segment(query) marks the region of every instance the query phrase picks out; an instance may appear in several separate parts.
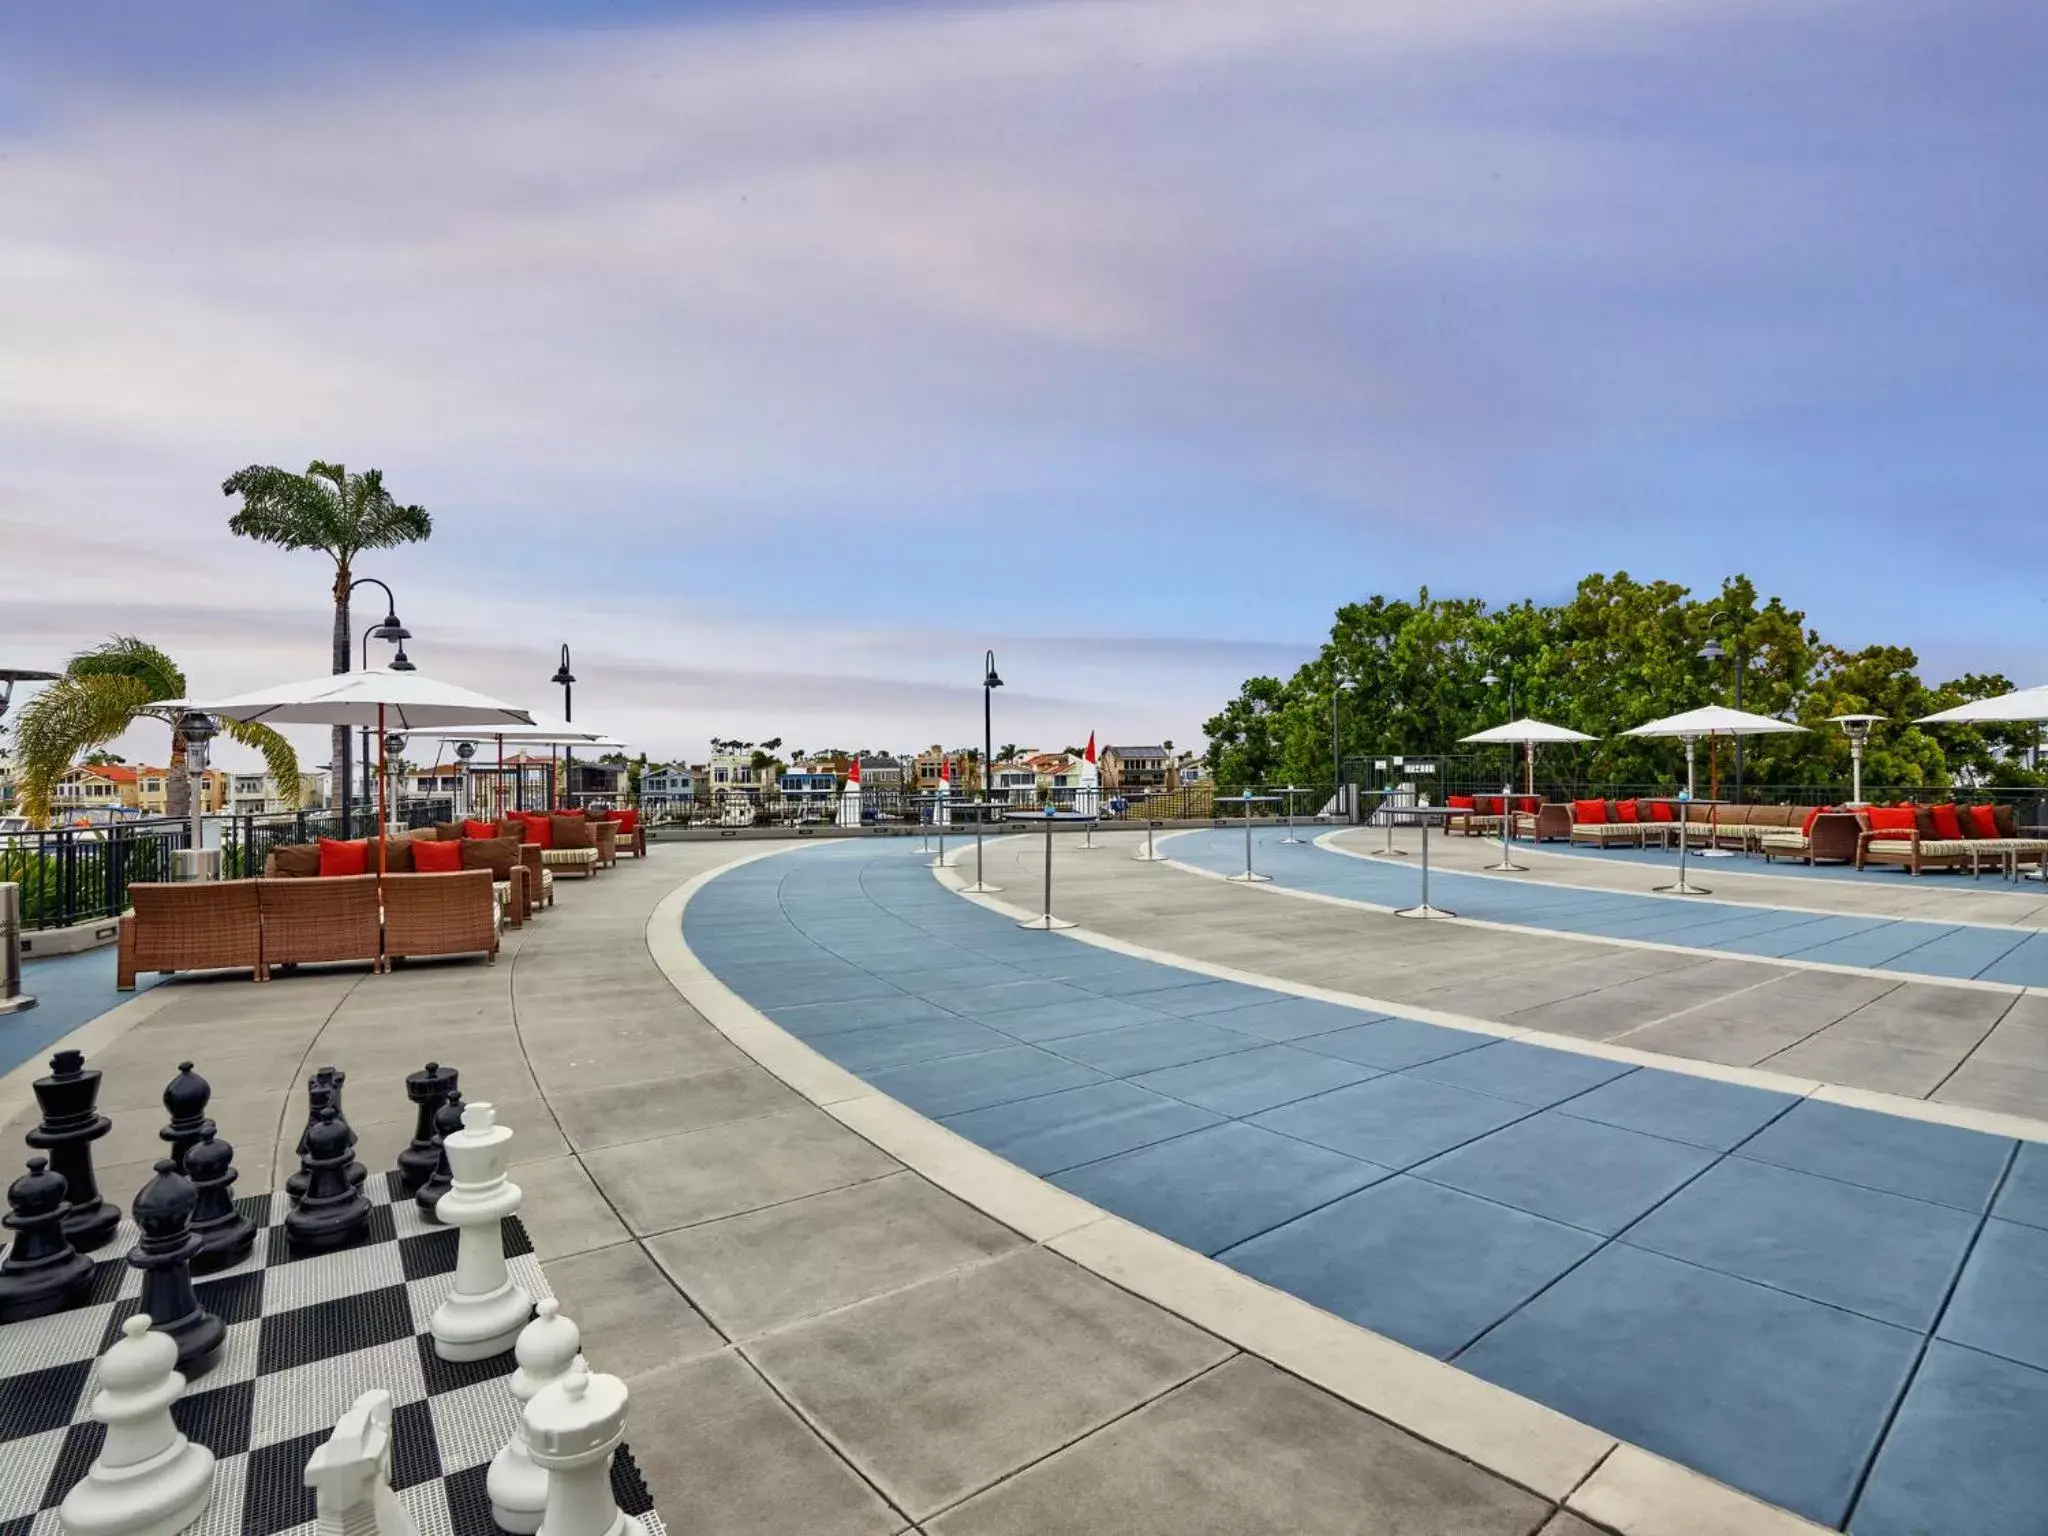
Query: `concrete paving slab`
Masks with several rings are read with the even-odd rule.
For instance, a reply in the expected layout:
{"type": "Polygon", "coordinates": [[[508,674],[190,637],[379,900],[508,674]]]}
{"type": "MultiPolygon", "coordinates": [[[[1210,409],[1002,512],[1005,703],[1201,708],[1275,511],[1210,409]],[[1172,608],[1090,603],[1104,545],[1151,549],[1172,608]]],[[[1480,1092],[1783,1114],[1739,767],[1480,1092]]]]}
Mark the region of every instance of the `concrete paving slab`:
{"type": "Polygon", "coordinates": [[[1971,1211],[1985,1210],[2015,1148],[2010,1141],[1974,1132],[1810,1100],[1799,1104],[1741,1147],[1744,1156],[1856,1184],[1971,1211]]]}
{"type": "Polygon", "coordinates": [[[1561,1114],[1538,1114],[1413,1168],[1414,1176],[1604,1236],[1620,1232],[1709,1166],[1715,1154],[1677,1142],[1561,1114]]]}
{"type": "Polygon", "coordinates": [[[580,1327],[583,1352],[600,1369],[630,1380],[681,1361],[715,1352],[725,1345],[719,1334],[677,1290],[638,1243],[625,1241],[545,1260],[546,1274],[564,1313],[580,1327]]]}
{"type": "Polygon", "coordinates": [[[1559,1112],[1723,1152],[1744,1141],[1799,1102],[1794,1096],[1646,1068],[1597,1087],[1565,1104],[1559,1112]]]}
{"type": "Polygon", "coordinates": [[[2048,1283],[2048,1231],[1995,1218],[1986,1222],[1937,1331],[1940,1337],[2043,1370],[2048,1370],[2048,1317],[2042,1314],[2038,1300],[2048,1283]]]}
{"type": "Polygon", "coordinates": [[[1380,1075],[1378,1069],[1281,1045],[1264,1045],[1146,1073],[1131,1079],[1136,1085],[1233,1118],[1247,1116],[1380,1075]]]}
{"type": "Polygon", "coordinates": [[[1260,1361],[1241,1356],[928,1524],[935,1536],[1040,1536],[1055,1531],[1090,1536],[1523,1536],[1546,1505],[1260,1361]]]}
{"type": "Polygon", "coordinates": [[[1023,1239],[913,1174],[901,1172],[870,1182],[659,1236],[648,1241],[649,1252],[683,1289],[730,1337],[746,1338],[1013,1251],[1023,1239]]]}
{"type": "Polygon", "coordinates": [[[1252,1117],[1254,1125],[1390,1168],[1406,1168],[1533,1113],[1527,1106],[1395,1073],[1372,1079],[1252,1117]]]}
{"type": "Polygon", "coordinates": [[[549,1103],[571,1144],[582,1151],[678,1133],[798,1107],[799,1097],[771,1075],[750,1063],[739,1067],[680,1077],[665,1077],[601,1088],[559,1090],[550,1094],[549,1103]]]}
{"type": "Polygon", "coordinates": [[[1408,1075],[1498,1097],[1536,1108],[1550,1107],[1635,1070],[1624,1064],[1511,1041],[1498,1041],[1466,1052],[1407,1068],[1408,1075]]]}
{"type": "Polygon", "coordinates": [[[1046,1175],[1194,1131],[1217,1122],[1220,1116],[1119,1081],[1110,1081],[947,1116],[941,1121],[947,1128],[1034,1173],[1046,1175]]]}
{"type": "Polygon", "coordinates": [[[507,1174],[523,1193],[521,1216],[534,1246],[534,1253],[544,1264],[554,1258],[610,1246],[624,1240],[629,1235],[576,1156],[563,1156],[542,1161],[515,1163],[507,1174]]]}
{"type": "Polygon", "coordinates": [[[1040,1249],[1031,1249],[879,1298],[761,1339],[748,1350],[765,1374],[907,1514],[921,1520],[1135,1408],[1233,1354],[1229,1347],[1040,1249]]]}

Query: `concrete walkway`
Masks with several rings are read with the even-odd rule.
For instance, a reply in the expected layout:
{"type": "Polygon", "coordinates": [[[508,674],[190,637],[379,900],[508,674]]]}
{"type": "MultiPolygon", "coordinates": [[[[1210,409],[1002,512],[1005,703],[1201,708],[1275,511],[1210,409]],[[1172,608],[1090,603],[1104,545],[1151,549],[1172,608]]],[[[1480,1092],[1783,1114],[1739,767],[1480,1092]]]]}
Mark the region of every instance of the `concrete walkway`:
{"type": "MultiPolygon", "coordinates": [[[[1084,854],[1070,839],[1056,842],[1056,907],[1089,929],[1158,950],[1416,1010],[1427,1010],[1734,1067],[1745,1067],[1972,1109],[2048,1119],[2048,997],[1901,976],[1852,974],[1739,955],[1708,957],[1563,933],[1532,933],[1461,923],[1416,924],[1354,904],[1304,898],[1270,885],[1247,887],[1131,859],[1143,837],[1120,832],[1098,836],[1099,851],[1084,854]]],[[[991,840],[985,848],[990,880],[1035,903],[1042,875],[1042,839],[1024,836],[991,840]]],[[[1242,864],[1242,835],[1195,833],[1158,844],[1168,858],[1190,837],[1221,838],[1214,860],[1242,864]]],[[[1360,862],[1314,847],[1291,851],[1343,875],[1360,862]]],[[[1255,846],[1260,869],[1279,868],[1271,832],[1260,831],[1255,846]]],[[[1486,884],[1514,897],[1520,876],[1486,884]]],[[[1389,877],[1414,882],[1411,857],[1389,877]]]]}
{"type": "MultiPolygon", "coordinates": [[[[392,976],[300,974],[270,983],[172,981],[86,1026],[76,1041],[108,1075],[102,1106],[117,1123],[99,1151],[105,1193],[126,1203],[156,1156],[161,1089],[183,1059],[194,1059],[216,1087],[210,1113],[237,1148],[243,1192],[270,1187],[288,1169],[307,1072],[329,1062],[348,1070],[347,1108],[366,1162],[387,1166],[411,1131],[401,1078],[428,1057],[460,1066],[467,1097],[492,1100],[517,1133],[526,1220],[553,1287],[582,1326],[590,1359],[634,1384],[630,1441],[671,1528],[694,1536],[930,1532],[944,1536],[1353,1533],[1417,1536],[1585,1536],[1599,1527],[1341,1401],[1108,1282],[936,1188],[755,1065],[679,998],[646,950],[647,914],[682,880],[735,855],[716,845],[670,845],[562,894],[556,908],[510,939],[495,969],[466,962],[409,967],[392,976]]],[[[15,1144],[34,1119],[24,1073],[12,1074],[1,1107],[15,1144]]]]}

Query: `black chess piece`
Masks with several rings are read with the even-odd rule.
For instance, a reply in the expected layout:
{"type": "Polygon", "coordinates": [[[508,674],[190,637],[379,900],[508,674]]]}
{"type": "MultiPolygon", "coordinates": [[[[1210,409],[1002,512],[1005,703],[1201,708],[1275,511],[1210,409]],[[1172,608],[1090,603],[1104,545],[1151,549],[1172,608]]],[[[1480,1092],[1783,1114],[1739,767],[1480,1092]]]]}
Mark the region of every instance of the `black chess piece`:
{"type": "Polygon", "coordinates": [[[409,1146],[397,1156],[402,1192],[414,1196],[432,1177],[439,1163],[440,1153],[435,1137],[435,1116],[440,1107],[458,1086],[459,1074],[456,1068],[429,1061],[422,1071],[409,1074],[406,1080],[407,1097],[417,1106],[415,1135],[409,1146]]]}
{"type": "Polygon", "coordinates": [[[63,1232],[77,1251],[87,1254],[104,1245],[113,1235],[121,1219],[117,1208],[100,1198],[93,1164],[92,1143],[110,1132],[111,1121],[95,1109],[102,1074],[96,1069],[86,1069],[82,1052],[65,1049],[50,1058],[51,1075],[35,1080],[32,1086],[43,1115],[42,1122],[25,1136],[29,1146],[48,1153],[51,1169],[64,1178],[69,1207],[63,1218],[63,1232]]]}
{"type": "Polygon", "coordinates": [[[210,1130],[187,1152],[185,1172],[195,1187],[197,1198],[189,1226],[200,1238],[202,1246],[191,1262],[195,1273],[213,1272],[239,1263],[251,1253],[255,1237],[254,1223],[234,1207],[232,1190],[238,1176],[233,1166],[233,1147],[210,1130]]]}
{"type": "Polygon", "coordinates": [[[170,1145],[170,1159],[182,1172],[186,1152],[206,1133],[214,1130],[214,1123],[204,1115],[212,1090],[207,1080],[194,1073],[192,1061],[179,1063],[178,1074],[164,1090],[163,1101],[171,1119],[159,1133],[161,1139],[170,1145]]]}
{"type": "Polygon", "coordinates": [[[224,1342],[226,1329],[220,1318],[200,1305],[193,1288],[190,1263],[199,1252],[203,1241],[188,1225],[198,1197],[195,1186],[168,1157],[155,1163],[155,1176],[137,1195],[132,1212],[143,1234],[126,1262],[144,1273],[141,1308],[151,1318],[154,1329],[168,1335],[178,1347],[177,1368],[190,1382],[213,1367],[224,1342]]]}
{"type": "Polygon", "coordinates": [[[81,1299],[91,1284],[93,1263],[75,1249],[62,1229],[67,1209],[65,1179],[49,1167],[48,1159],[38,1156],[28,1160],[28,1173],[12,1182],[7,1191],[8,1212],[0,1223],[15,1233],[4,1260],[0,1262],[0,1324],[57,1313],[81,1299]]]}
{"type": "Polygon", "coordinates": [[[452,1172],[445,1149],[445,1138],[462,1128],[462,1094],[453,1090],[434,1115],[435,1133],[433,1139],[436,1155],[436,1166],[432,1175],[416,1194],[415,1200],[423,1216],[429,1220],[439,1220],[434,1210],[439,1200],[452,1186],[452,1172]]]}
{"type": "MultiPolygon", "coordinates": [[[[347,1142],[352,1155],[357,1143],[357,1136],[347,1121],[342,1095],[347,1075],[344,1069],[330,1067],[325,1069],[329,1075],[332,1092],[332,1101],[337,1117],[347,1130],[347,1142]]],[[[352,1185],[359,1187],[366,1182],[368,1170],[360,1161],[353,1161],[346,1172],[352,1185]]]]}
{"type": "Polygon", "coordinates": [[[308,1150],[311,1130],[318,1121],[320,1108],[334,1102],[333,1067],[321,1067],[307,1079],[308,1116],[295,1150],[302,1163],[301,1169],[287,1176],[286,1191],[294,1205],[303,1197],[307,1176],[302,1164],[308,1150]]]}
{"type": "Polygon", "coordinates": [[[310,1131],[304,1165],[307,1180],[304,1194],[284,1225],[294,1249],[315,1252],[338,1248],[367,1233],[371,1204],[349,1177],[351,1158],[347,1128],[330,1104],[322,1107],[319,1119],[310,1131]]]}

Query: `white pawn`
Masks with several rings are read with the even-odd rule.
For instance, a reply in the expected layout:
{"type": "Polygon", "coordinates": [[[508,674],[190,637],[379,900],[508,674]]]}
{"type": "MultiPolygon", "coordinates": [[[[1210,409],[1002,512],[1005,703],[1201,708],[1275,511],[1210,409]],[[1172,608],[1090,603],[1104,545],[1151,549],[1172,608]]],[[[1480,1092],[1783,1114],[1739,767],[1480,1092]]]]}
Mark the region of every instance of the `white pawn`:
{"type": "Polygon", "coordinates": [[[489,1465],[486,1487],[496,1525],[515,1536],[532,1536],[539,1529],[546,1505],[549,1477],[530,1458],[523,1410],[545,1386],[563,1377],[579,1359],[580,1331],[571,1320],[559,1314],[559,1303],[551,1296],[538,1301],[536,1318],[522,1329],[515,1345],[517,1368],[510,1379],[510,1391],[520,1410],[520,1422],[489,1465]]]}
{"type": "Polygon", "coordinates": [[[619,1509],[610,1483],[611,1454],[623,1439],[628,1396],[626,1384],[616,1376],[590,1372],[580,1358],[562,1378],[544,1387],[526,1407],[525,1420],[530,1457],[549,1477],[546,1505],[538,1536],[649,1536],[642,1522],[619,1509]]]}
{"type": "Polygon", "coordinates": [[[462,1128],[443,1139],[453,1182],[434,1210],[439,1222],[459,1229],[454,1288],[433,1312],[428,1323],[438,1357],[455,1362],[483,1360],[509,1350],[532,1313],[532,1298],[508,1277],[500,1220],[518,1210],[522,1191],[505,1177],[506,1146],[514,1133],[496,1124],[492,1104],[473,1101],[464,1107],[462,1128]]]}
{"type": "Polygon", "coordinates": [[[124,1321],[122,1334],[100,1363],[98,1388],[89,1406],[93,1418],[108,1426],[103,1447],[85,1476],[63,1499],[59,1512],[61,1528],[70,1536],[173,1536],[195,1522],[206,1508],[212,1492],[214,1455],[179,1432],[169,1410],[185,1389],[185,1379],[176,1369],[177,1345],[168,1335],[152,1330],[150,1317],[140,1312],[124,1321]]]}
{"type": "Polygon", "coordinates": [[[318,1536],[418,1536],[417,1526],[390,1487],[393,1412],[391,1394],[383,1389],[364,1392],[337,1423],[329,1438],[317,1448],[305,1468],[304,1482],[315,1490],[318,1536]]]}

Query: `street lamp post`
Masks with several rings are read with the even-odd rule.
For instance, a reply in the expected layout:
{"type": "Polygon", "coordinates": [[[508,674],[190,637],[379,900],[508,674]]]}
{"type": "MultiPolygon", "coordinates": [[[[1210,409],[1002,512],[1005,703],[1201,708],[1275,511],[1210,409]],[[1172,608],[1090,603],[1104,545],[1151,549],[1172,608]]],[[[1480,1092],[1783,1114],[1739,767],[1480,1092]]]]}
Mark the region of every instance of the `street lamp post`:
{"type": "MultiPolygon", "coordinates": [[[[361,577],[350,582],[349,593],[363,585],[377,585],[387,597],[387,613],[386,618],[363,634],[361,669],[367,670],[367,647],[369,639],[376,638],[394,643],[399,647],[390,669],[398,671],[414,671],[413,665],[405,656],[402,642],[412,635],[403,625],[395,611],[395,598],[387,584],[377,578],[361,577]]],[[[350,738],[345,729],[342,734],[342,760],[339,766],[337,799],[340,813],[340,835],[347,837],[352,810],[353,768],[350,759],[350,738]]],[[[365,801],[369,799],[369,771],[370,755],[369,730],[361,731],[365,801]]]]}
{"type": "Polygon", "coordinates": [[[976,820],[976,880],[972,890],[983,894],[1001,889],[986,884],[983,860],[983,842],[987,822],[993,807],[992,710],[992,691],[1004,685],[996,669],[994,653],[991,648],[985,654],[984,695],[984,754],[982,764],[982,806],[976,820]]]}
{"type": "MultiPolygon", "coordinates": [[[[1731,707],[1738,711],[1742,709],[1742,685],[1745,668],[1745,661],[1739,639],[1732,657],[1732,694],[1731,707]]],[[[1744,760],[1743,736],[1738,732],[1734,734],[1734,763],[1733,798],[1738,805],[1742,799],[1744,760]]],[[[1711,634],[1698,653],[1698,659],[1713,664],[1720,662],[1727,654],[1716,637],[1711,634]]]]}
{"type": "MultiPolygon", "coordinates": [[[[550,681],[562,688],[564,696],[563,718],[565,723],[572,721],[572,688],[576,680],[571,671],[571,653],[567,643],[563,643],[560,649],[559,666],[550,681]]],[[[563,794],[568,795],[573,773],[573,747],[564,746],[564,775],[563,794]]]]}

